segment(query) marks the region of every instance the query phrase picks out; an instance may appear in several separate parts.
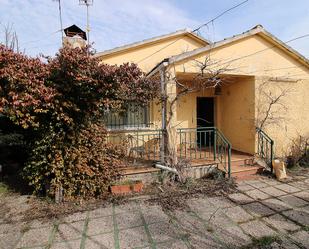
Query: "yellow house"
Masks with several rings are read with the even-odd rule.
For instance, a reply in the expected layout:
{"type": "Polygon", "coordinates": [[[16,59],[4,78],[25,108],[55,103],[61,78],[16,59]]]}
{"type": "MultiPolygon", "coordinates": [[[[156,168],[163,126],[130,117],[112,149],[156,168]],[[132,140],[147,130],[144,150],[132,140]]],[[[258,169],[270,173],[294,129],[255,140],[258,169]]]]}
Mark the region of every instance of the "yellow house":
{"type": "Polygon", "coordinates": [[[309,136],[309,61],[297,52],[265,30],[262,26],[258,25],[250,30],[218,42],[212,43],[188,30],[183,30],[95,54],[103,63],[112,64],[121,64],[127,62],[136,63],[150,77],[157,77],[161,79],[162,89],[167,95],[167,103],[164,110],[158,101],[152,102],[148,108],[135,108],[124,116],[113,114],[106,118],[107,125],[113,130],[122,133],[127,138],[134,132],[139,136],[135,143],[129,139],[133,153],[155,159],[160,156],[160,147],[158,143],[161,138],[160,131],[162,126],[167,125],[170,132],[170,139],[175,146],[174,151],[180,158],[189,158],[192,163],[200,161],[205,163],[211,160],[220,164],[224,164],[224,168],[230,166],[232,171],[243,164],[237,162],[241,159],[244,164],[253,164],[247,161],[255,155],[265,159],[269,163],[275,155],[279,157],[286,155],[293,140],[301,136],[309,136]],[[210,79],[219,81],[211,87],[200,88],[190,91],[197,83],[205,82],[210,79]],[[186,93],[181,95],[183,89],[187,89],[186,93]],[[163,124],[168,120],[169,124],[163,124]]]}

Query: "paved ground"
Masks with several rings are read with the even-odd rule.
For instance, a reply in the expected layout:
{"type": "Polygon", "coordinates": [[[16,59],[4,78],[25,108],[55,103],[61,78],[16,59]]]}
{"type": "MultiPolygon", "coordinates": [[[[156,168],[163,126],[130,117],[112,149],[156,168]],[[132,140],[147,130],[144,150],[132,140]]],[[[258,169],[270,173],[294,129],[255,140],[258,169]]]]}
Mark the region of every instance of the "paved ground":
{"type": "Polygon", "coordinates": [[[194,248],[233,248],[248,245],[254,240],[267,236],[276,236],[283,240],[283,244],[273,243],[271,248],[309,248],[309,174],[298,176],[293,182],[283,183],[265,178],[239,183],[239,193],[232,194],[228,197],[195,198],[188,201],[191,210],[183,211],[163,212],[160,206],[150,205],[142,201],[136,201],[120,206],[113,206],[102,208],[87,212],[75,214],[53,222],[42,223],[35,220],[29,223],[19,223],[17,217],[15,222],[8,224],[0,217],[0,248],[8,249],[13,248],[51,248],[55,249],[70,248],[85,248],[89,249],[96,248],[167,248],[171,249],[194,248]]]}

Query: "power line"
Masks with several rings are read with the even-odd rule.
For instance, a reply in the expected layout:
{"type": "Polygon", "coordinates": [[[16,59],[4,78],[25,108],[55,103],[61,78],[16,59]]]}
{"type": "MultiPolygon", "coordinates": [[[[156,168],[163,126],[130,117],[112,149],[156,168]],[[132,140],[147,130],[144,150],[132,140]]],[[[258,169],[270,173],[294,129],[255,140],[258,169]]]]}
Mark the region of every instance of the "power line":
{"type": "MultiPolygon", "coordinates": [[[[246,0],[242,2],[236,5],[235,5],[228,9],[224,11],[212,19],[205,23],[201,25],[197,28],[190,32],[191,33],[193,33],[199,31],[202,27],[206,26],[211,23],[218,19],[222,16],[231,11],[239,7],[247,2],[249,2],[249,0],[246,0]]],[[[139,63],[151,57],[161,51],[175,43],[182,38],[179,38],[174,41],[170,43],[158,50],[148,56],[145,57],[137,62],[138,63],[139,63]]]]}
{"type": "Polygon", "coordinates": [[[58,31],[55,31],[44,36],[45,37],[39,38],[41,39],[27,41],[21,44],[24,45],[30,43],[34,43],[44,40],[49,37],[59,32],[61,32],[61,30],[56,30],[58,31]]]}
{"type": "Polygon", "coordinates": [[[221,13],[211,20],[201,25],[197,28],[192,31],[192,32],[196,32],[197,31],[203,27],[206,26],[211,23],[218,19],[225,14],[234,9],[235,9],[249,1],[250,0],[246,0],[228,9],[221,13]]]}

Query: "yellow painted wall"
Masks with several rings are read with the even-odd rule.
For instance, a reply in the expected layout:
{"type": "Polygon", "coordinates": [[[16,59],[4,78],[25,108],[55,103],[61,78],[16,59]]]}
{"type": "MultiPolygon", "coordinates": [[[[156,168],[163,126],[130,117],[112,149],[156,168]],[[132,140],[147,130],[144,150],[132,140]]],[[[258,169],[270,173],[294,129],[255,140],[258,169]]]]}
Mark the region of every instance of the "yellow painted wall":
{"type": "MultiPolygon", "coordinates": [[[[209,89],[206,89],[208,90],[197,92],[199,93],[191,93],[181,97],[177,103],[177,128],[195,128],[196,126],[196,119],[197,115],[196,108],[197,97],[213,97],[218,98],[213,94],[213,90],[209,89]]],[[[217,113],[215,113],[215,121],[216,123],[216,119],[217,113]]],[[[215,98],[215,107],[217,102],[215,98]]]]}
{"type": "MultiPolygon", "coordinates": [[[[232,144],[233,148],[242,151],[251,153],[255,152],[254,132],[256,122],[250,121],[256,118],[255,113],[257,102],[257,96],[254,95],[256,89],[261,82],[261,78],[270,77],[279,79],[279,82],[272,82],[273,86],[276,85],[281,87],[292,86],[294,90],[286,98],[286,110],[278,110],[286,120],[280,123],[281,127],[274,125],[267,127],[266,131],[275,141],[276,156],[281,156],[287,151],[292,139],[300,135],[309,137],[309,71],[308,67],[291,56],[281,49],[274,47],[274,44],[258,35],[255,35],[233,43],[225,45],[185,61],[180,62],[175,66],[171,67],[171,70],[175,70],[177,74],[183,74],[198,73],[199,69],[193,61],[197,60],[204,62],[206,58],[210,58],[212,63],[216,62],[217,66],[212,68],[223,68],[228,69],[224,74],[231,75],[253,76],[257,79],[244,80],[231,84],[227,87],[223,87],[223,95],[218,98],[219,114],[217,118],[218,125],[232,144]],[[286,78],[300,80],[296,83],[292,83],[280,82],[280,79],[286,78]]],[[[181,115],[183,120],[191,120],[192,113],[186,112],[181,115]]],[[[193,112],[197,109],[193,107],[193,112]]]]}
{"type": "MultiPolygon", "coordinates": [[[[279,89],[286,89],[286,95],[281,98],[280,105],[275,105],[272,110],[275,119],[271,124],[266,125],[265,130],[275,142],[275,150],[276,156],[285,156],[289,151],[289,147],[293,144],[292,141],[300,136],[304,136],[309,137],[309,80],[302,80],[295,82],[269,81],[268,77],[258,77],[255,84],[256,90],[262,83],[263,85],[268,82],[264,88],[267,93],[271,91],[275,97],[282,91],[279,89]]],[[[256,97],[256,109],[260,106],[259,102],[261,97],[257,94],[256,97]]],[[[265,100],[264,103],[268,106],[269,101],[265,100]]],[[[258,118],[258,111],[256,111],[256,115],[258,118]]]]}
{"type": "Polygon", "coordinates": [[[106,55],[101,57],[101,61],[105,63],[114,65],[115,64],[119,65],[126,62],[130,62],[137,63],[140,68],[146,73],[149,71],[164,59],[173,56],[205,46],[205,43],[197,40],[185,35],[180,35],[182,36],[178,36],[153,43],[148,44],[135,48],[119,52],[114,54],[106,55]]]}
{"type": "Polygon", "coordinates": [[[228,84],[222,87],[222,94],[220,97],[221,107],[220,111],[221,115],[221,119],[222,125],[221,130],[223,133],[232,144],[232,148],[236,150],[248,153],[254,153],[255,149],[255,132],[254,123],[255,111],[254,107],[255,81],[253,77],[252,78],[238,79],[234,82],[228,84]]]}
{"type": "MultiPolygon", "coordinates": [[[[270,77],[299,79],[298,83],[293,83],[294,92],[287,99],[287,111],[280,110],[285,119],[280,128],[273,125],[268,127],[266,131],[275,141],[277,155],[282,155],[292,139],[299,135],[309,135],[309,70],[306,66],[260,35],[256,35],[225,45],[176,64],[170,67],[171,72],[177,75],[195,73],[199,72],[195,60],[205,61],[206,57],[211,58],[211,62],[216,62],[216,67],[228,69],[225,73],[235,76],[253,76],[234,81],[230,84],[223,87],[223,94],[217,97],[215,102],[216,110],[216,124],[231,142],[234,149],[254,154],[255,148],[254,136],[257,101],[258,96],[255,96],[255,91],[264,78],[270,77]]],[[[200,43],[184,35],[181,39],[174,38],[151,44],[132,50],[103,57],[102,61],[111,64],[120,64],[126,62],[136,62],[146,72],[150,70],[163,59],[186,51],[201,47],[200,43]],[[154,53],[171,43],[173,44],[158,53],[154,53]],[[140,61],[151,54],[150,58],[140,61]]],[[[176,124],[178,128],[196,127],[196,96],[212,96],[211,91],[197,94],[190,94],[180,99],[177,104],[176,124]]],[[[153,104],[152,111],[153,120],[155,128],[160,128],[160,107],[153,104]]],[[[279,81],[272,84],[285,86],[289,83],[279,81]]]]}

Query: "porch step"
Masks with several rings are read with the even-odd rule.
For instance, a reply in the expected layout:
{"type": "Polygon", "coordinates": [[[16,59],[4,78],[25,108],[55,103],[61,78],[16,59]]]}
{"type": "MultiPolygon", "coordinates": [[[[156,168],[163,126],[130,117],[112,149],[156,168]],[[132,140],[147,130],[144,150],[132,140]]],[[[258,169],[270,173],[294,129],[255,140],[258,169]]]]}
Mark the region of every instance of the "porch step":
{"type": "Polygon", "coordinates": [[[160,169],[153,167],[149,166],[147,167],[143,166],[145,167],[129,167],[123,168],[120,170],[123,175],[129,175],[140,174],[151,173],[160,171],[160,169]]]}
{"type": "Polygon", "coordinates": [[[247,158],[237,159],[232,159],[231,161],[231,165],[235,167],[242,166],[253,166],[254,164],[254,158],[255,157],[251,156],[247,158]]]}
{"type": "Polygon", "coordinates": [[[254,156],[249,156],[244,158],[231,160],[231,175],[236,181],[249,180],[254,179],[258,177],[258,174],[262,173],[264,168],[258,165],[254,162],[254,156]]]}
{"type": "Polygon", "coordinates": [[[231,175],[236,181],[251,180],[257,178],[258,178],[258,174],[262,173],[264,168],[260,166],[256,165],[254,166],[242,166],[242,168],[233,169],[231,173],[231,175]]]}

